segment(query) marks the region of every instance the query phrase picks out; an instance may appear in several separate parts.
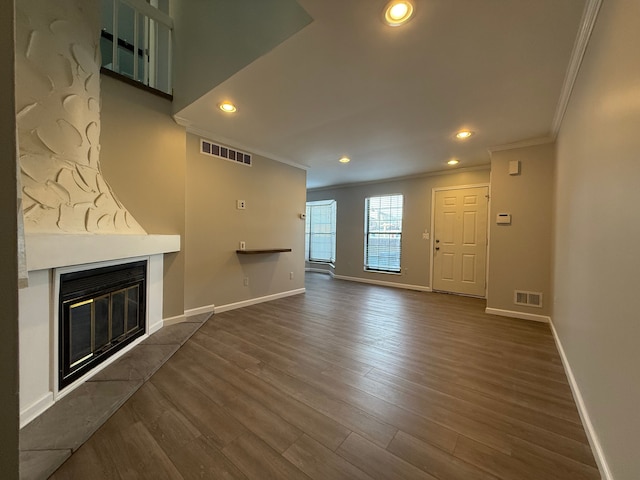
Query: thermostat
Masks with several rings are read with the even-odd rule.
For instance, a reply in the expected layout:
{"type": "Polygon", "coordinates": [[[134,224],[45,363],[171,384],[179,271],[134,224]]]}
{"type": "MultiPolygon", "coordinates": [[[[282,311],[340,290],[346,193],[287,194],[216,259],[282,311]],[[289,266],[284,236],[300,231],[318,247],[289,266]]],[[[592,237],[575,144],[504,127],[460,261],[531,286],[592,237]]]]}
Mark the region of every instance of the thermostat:
{"type": "Polygon", "coordinates": [[[511,223],[511,214],[505,213],[498,213],[496,219],[496,223],[499,225],[510,225],[511,223]]]}

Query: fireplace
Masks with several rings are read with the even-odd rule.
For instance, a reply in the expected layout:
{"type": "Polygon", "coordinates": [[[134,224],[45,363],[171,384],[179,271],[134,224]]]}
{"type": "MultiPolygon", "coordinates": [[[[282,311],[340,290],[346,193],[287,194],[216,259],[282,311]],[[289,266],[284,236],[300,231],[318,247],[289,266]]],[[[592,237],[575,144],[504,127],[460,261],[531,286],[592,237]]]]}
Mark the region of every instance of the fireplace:
{"type": "MultiPolygon", "coordinates": [[[[21,427],[27,424],[100,370],[163,326],[164,254],[180,251],[180,235],[120,235],[26,234],[27,265],[29,276],[29,286],[20,290],[20,417],[21,427]],[[90,314],[108,302],[101,299],[100,288],[113,283],[100,276],[97,291],[89,285],[83,293],[82,282],[96,273],[112,273],[137,264],[137,272],[124,276],[138,284],[138,316],[127,314],[126,336],[113,337],[115,328],[107,326],[106,331],[111,333],[108,345],[102,345],[100,325],[91,324],[90,314]],[[94,301],[78,307],[76,319],[85,314],[84,322],[76,322],[84,346],[69,352],[69,344],[65,347],[65,353],[60,352],[61,347],[73,332],[68,313],[72,306],[93,299],[94,301]],[[113,355],[106,357],[106,348],[114,346],[113,355]],[[61,288],[61,279],[72,282],[61,288]],[[66,327],[63,320],[67,309],[66,327]],[[105,360],[98,365],[97,357],[105,360]],[[137,323],[138,329],[128,328],[137,323]]],[[[125,280],[119,288],[113,286],[101,295],[107,295],[127,288],[126,296],[116,294],[111,309],[112,314],[124,310],[118,306],[123,302],[133,310],[136,289],[125,280]]],[[[116,324],[115,333],[120,333],[116,324]]]]}
{"type": "Polygon", "coordinates": [[[58,385],[61,390],[146,332],[146,282],[147,260],[136,262],[60,274],[59,313],[59,370],[58,385]]]}

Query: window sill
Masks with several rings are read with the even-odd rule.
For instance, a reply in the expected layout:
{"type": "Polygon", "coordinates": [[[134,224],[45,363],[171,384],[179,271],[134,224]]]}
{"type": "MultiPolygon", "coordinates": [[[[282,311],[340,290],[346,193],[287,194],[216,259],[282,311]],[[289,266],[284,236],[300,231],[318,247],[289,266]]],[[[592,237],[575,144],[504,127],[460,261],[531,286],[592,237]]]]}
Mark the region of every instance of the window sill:
{"type": "Polygon", "coordinates": [[[310,260],[306,259],[305,261],[310,264],[327,265],[331,266],[331,267],[335,268],[335,267],[334,263],[330,261],[326,261],[310,260]]]}
{"type": "Polygon", "coordinates": [[[372,273],[377,273],[381,274],[388,275],[402,276],[402,272],[393,272],[389,271],[375,270],[365,268],[363,269],[365,272],[372,273]]]}

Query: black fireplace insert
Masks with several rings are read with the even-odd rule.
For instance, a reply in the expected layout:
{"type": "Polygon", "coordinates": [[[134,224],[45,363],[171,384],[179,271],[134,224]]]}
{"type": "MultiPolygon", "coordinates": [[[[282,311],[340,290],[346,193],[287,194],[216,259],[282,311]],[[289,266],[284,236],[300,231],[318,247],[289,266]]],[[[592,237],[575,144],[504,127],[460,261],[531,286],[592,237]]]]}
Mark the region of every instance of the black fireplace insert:
{"type": "Polygon", "coordinates": [[[92,369],[137,338],[145,334],[146,328],[146,281],[147,261],[136,262],[69,273],[60,275],[59,316],[59,389],[63,388],[92,369]]]}

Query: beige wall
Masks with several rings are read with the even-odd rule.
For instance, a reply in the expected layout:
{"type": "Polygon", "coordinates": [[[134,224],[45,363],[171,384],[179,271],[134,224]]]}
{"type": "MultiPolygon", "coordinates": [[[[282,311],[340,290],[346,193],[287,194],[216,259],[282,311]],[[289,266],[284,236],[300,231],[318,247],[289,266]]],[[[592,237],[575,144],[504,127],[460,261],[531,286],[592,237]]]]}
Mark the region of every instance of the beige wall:
{"type": "Polygon", "coordinates": [[[638,208],[640,201],[640,65],[635,47],[640,44],[640,3],[634,0],[614,0],[603,2],[558,138],[555,255],[555,300],[553,320],[594,429],[614,478],[618,480],[640,479],[640,376],[640,310],[638,304],[640,285],[640,216],[638,208]]]}
{"type": "Polygon", "coordinates": [[[185,180],[185,151],[186,131],[171,119],[171,102],[125,83],[103,75],[101,79],[102,110],[101,115],[101,160],[103,173],[116,195],[149,234],[180,234],[183,247],[181,252],[165,255],[164,299],[163,318],[182,315],[184,311],[185,180]]]}
{"type": "Polygon", "coordinates": [[[487,308],[520,312],[529,314],[547,316],[552,312],[551,277],[554,173],[555,163],[555,144],[547,144],[494,152],[491,161],[491,197],[489,262],[487,308]],[[514,293],[515,289],[543,293],[543,308],[514,305],[514,293]],[[496,225],[497,213],[511,213],[512,225],[496,225]],[[521,174],[512,176],[508,174],[509,161],[520,161],[521,174]]]}
{"type": "Polygon", "coordinates": [[[14,2],[4,2],[0,12],[0,57],[3,73],[0,77],[0,159],[0,204],[2,208],[0,216],[0,248],[2,252],[0,263],[0,304],[2,308],[0,315],[0,337],[4,340],[0,352],[0,430],[0,470],[4,479],[18,479],[18,425],[19,421],[18,390],[18,266],[17,232],[16,141],[14,82],[14,2]]]}
{"type": "Polygon", "coordinates": [[[254,155],[251,168],[233,162],[199,153],[199,136],[187,134],[186,238],[185,305],[186,310],[214,305],[218,307],[252,299],[304,288],[304,222],[298,215],[305,212],[305,193],[306,171],[254,155]],[[236,255],[240,241],[246,241],[246,249],[292,248],[293,252],[264,255],[236,255]],[[238,198],[246,201],[246,210],[235,209],[238,198]],[[245,277],[249,278],[249,286],[242,285],[245,277]],[[289,278],[292,271],[295,278],[289,278]]]}
{"type": "Polygon", "coordinates": [[[489,168],[482,170],[442,174],[335,188],[312,190],[307,193],[307,201],[335,199],[337,203],[337,222],[335,275],[353,277],[362,279],[395,283],[420,287],[430,287],[430,240],[423,240],[422,234],[431,230],[431,212],[432,188],[489,183],[489,168]],[[401,265],[402,273],[398,275],[364,271],[364,239],[365,197],[388,194],[404,194],[402,250],[401,265]]]}

